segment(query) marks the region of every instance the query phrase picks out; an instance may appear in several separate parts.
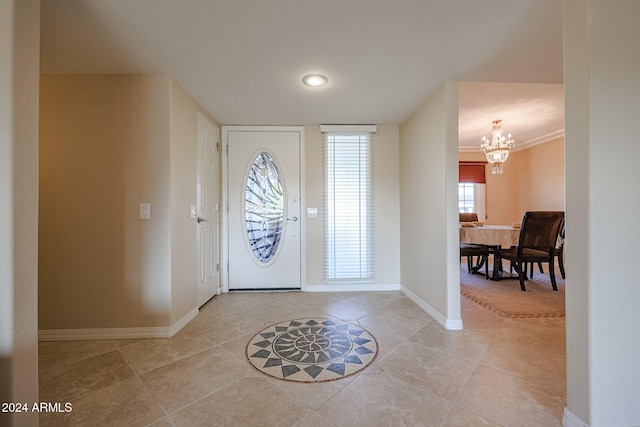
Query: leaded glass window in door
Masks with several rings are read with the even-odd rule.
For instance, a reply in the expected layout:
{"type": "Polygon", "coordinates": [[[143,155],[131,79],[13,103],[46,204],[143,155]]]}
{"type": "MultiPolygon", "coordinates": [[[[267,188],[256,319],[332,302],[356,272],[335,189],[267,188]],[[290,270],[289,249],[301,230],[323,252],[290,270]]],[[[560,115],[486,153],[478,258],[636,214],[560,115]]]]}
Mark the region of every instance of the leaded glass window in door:
{"type": "Polygon", "coordinates": [[[274,159],[269,153],[261,152],[253,162],[247,178],[245,193],[245,205],[244,212],[248,243],[252,252],[258,261],[262,263],[268,263],[277,253],[280,244],[285,222],[284,189],[279,169],[274,159]]]}

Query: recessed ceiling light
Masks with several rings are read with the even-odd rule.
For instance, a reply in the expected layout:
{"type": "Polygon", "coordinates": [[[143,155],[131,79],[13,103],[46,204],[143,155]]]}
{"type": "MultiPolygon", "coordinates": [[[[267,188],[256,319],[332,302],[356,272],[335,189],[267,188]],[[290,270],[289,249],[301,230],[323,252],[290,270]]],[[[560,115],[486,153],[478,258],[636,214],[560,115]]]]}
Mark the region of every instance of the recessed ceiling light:
{"type": "Polygon", "coordinates": [[[325,85],[329,82],[326,76],[319,74],[309,74],[304,76],[302,80],[305,85],[313,87],[320,87],[325,85]]]}

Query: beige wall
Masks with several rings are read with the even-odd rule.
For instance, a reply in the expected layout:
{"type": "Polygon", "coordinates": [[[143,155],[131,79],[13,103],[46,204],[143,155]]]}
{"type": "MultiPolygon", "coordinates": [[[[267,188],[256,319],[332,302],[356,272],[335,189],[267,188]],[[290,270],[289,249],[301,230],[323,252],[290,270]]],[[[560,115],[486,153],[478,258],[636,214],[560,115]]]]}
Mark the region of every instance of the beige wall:
{"type": "MultiPolygon", "coordinates": [[[[195,220],[190,218],[190,207],[197,203],[197,136],[197,116],[199,112],[207,117],[211,123],[221,129],[216,120],[208,114],[178,82],[172,79],[171,90],[171,134],[170,151],[171,199],[171,270],[172,278],[171,297],[172,301],[171,316],[172,324],[184,316],[197,305],[198,293],[197,262],[198,258],[195,220]]],[[[214,188],[214,199],[218,199],[219,188],[214,188]]],[[[220,182],[218,177],[216,184],[220,182]]]]}
{"type": "Polygon", "coordinates": [[[518,178],[517,183],[517,199],[518,213],[514,221],[520,221],[524,212],[531,210],[565,210],[564,186],[565,182],[564,161],[564,138],[559,138],[527,149],[514,152],[507,162],[514,161],[511,170],[516,169],[518,178]]]}
{"type": "MultiPolygon", "coordinates": [[[[40,2],[36,0],[11,0],[0,2],[0,402],[38,402],[37,289],[37,257],[38,185],[38,100],[40,17],[40,2]]],[[[38,424],[38,413],[0,413],[0,426],[33,426],[38,424]]]]}
{"type": "Polygon", "coordinates": [[[41,79],[41,121],[40,264],[40,329],[66,329],[166,327],[196,308],[197,283],[194,251],[196,247],[195,221],[189,219],[189,206],[195,204],[196,134],[197,104],[169,75],[43,75],[41,79]],[[139,203],[151,203],[150,220],[139,219],[139,203]]]}
{"type": "MultiPolygon", "coordinates": [[[[485,167],[486,185],[486,224],[503,225],[521,221],[524,212],[531,210],[565,210],[564,193],[564,138],[559,138],[532,147],[512,152],[504,166],[504,173],[493,175],[489,164],[485,167]]],[[[487,160],[482,152],[459,152],[460,161],[469,160],[487,160]]]]}
{"type": "Polygon", "coordinates": [[[452,328],[460,326],[459,271],[456,264],[449,265],[448,261],[459,258],[458,252],[457,181],[458,177],[457,126],[457,82],[448,82],[423,103],[400,127],[401,257],[402,285],[440,314],[439,321],[452,328]]]}
{"type": "MultiPolygon", "coordinates": [[[[374,217],[375,275],[374,284],[400,284],[399,185],[399,135],[397,126],[379,126],[374,138],[374,146],[373,157],[374,167],[373,178],[375,219],[374,217]]],[[[318,218],[306,218],[306,284],[310,286],[323,284],[323,226],[324,222],[323,211],[323,137],[318,126],[305,126],[305,194],[306,202],[302,213],[306,215],[306,208],[318,208],[318,218]]]]}

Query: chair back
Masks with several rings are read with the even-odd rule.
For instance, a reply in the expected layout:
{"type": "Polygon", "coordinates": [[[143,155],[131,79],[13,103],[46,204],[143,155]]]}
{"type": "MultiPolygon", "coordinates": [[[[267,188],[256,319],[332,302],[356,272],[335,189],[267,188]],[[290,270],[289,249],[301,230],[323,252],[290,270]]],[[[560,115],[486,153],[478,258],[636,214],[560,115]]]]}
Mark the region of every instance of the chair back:
{"type": "Polygon", "coordinates": [[[459,215],[459,221],[462,222],[473,222],[478,221],[478,217],[477,213],[474,212],[470,213],[460,212],[459,215]]]}
{"type": "Polygon", "coordinates": [[[547,252],[551,255],[554,253],[561,225],[564,223],[564,212],[560,211],[531,211],[525,213],[523,217],[519,242],[518,252],[521,253],[524,248],[539,250],[547,252]]]}

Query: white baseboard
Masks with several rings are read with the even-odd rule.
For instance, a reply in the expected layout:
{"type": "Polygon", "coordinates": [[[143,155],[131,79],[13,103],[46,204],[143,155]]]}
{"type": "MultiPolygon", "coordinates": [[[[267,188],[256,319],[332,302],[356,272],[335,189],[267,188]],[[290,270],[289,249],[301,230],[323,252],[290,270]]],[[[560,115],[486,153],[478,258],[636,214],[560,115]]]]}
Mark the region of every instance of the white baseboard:
{"type": "Polygon", "coordinates": [[[463,330],[462,319],[448,319],[444,316],[438,311],[429,304],[419,297],[409,289],[405,286],[401,286],[401,291],[411,299],[415,303],[432,317],[446,329],[449,330],[463,330]]]}
{"type": "Polygon", "coordinates": [[[105,328],[81,329],[39,330],[39,341],[61,341],[84,340],[115,339],[136,339],[159,338],[167,338],[173,336],[194,318],[198,315],[199,310],[195,308],[188,313],[169,327],[147,327],[125,328],[105,328]]]}
{"type": "Polygon", "coordinates": [[[589,427],[588,425],[576,416],[570,411],[565,406],[564,410],[564,414],[562,422],[563,427],[589,427]]]}
{"type": "Polygon", "coordinates": [[[311,285],[307,285],[302,288],[302,291],[307,292],[352,292],[389,291],[396,291],[401,290],[401,284],[381,284],[359,283],[349,283],[343,284],[337,283],[333,284],[311,285]]]}
{"type": "Polygon", "coordinates": [[[172,337],[178,332],[199,314],[199,308],[194,308],[184,316],[177,321],[170,325],[168,329],[168,337],[172,337]]]}

